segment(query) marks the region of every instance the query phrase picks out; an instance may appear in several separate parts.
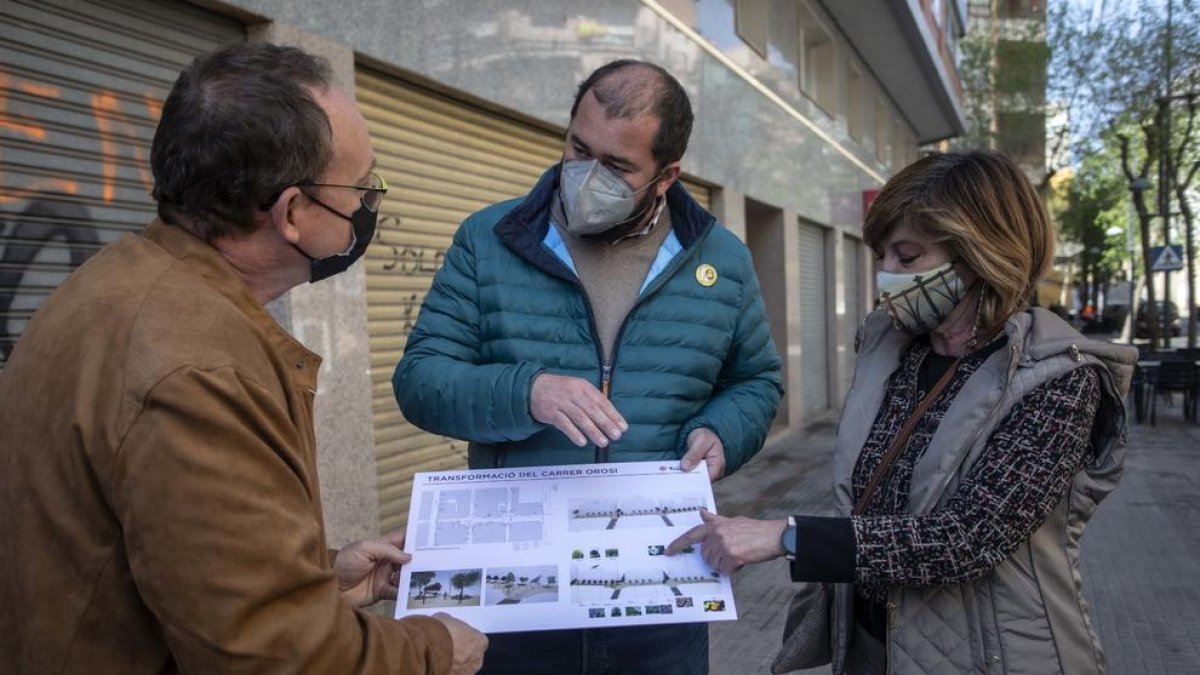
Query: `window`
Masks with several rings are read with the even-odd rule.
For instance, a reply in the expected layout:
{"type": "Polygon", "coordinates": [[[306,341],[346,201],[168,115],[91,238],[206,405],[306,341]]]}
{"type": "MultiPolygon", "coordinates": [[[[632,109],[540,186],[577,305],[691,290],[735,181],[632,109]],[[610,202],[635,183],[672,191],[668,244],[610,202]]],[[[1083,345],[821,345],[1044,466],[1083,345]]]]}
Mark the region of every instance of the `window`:
{"type": "Polygon", "coordinates": [[[797,27],[799,5],[793,0],[770,0],[768,11],[769,34],[768,39],[768,61],[778,75],[780,82],[787,91],[792,91],[798,88],[799,78],[799,38],[797,27]]]}
{"type": "Polygon", "coordinates": [[[864,136],[865,128],[865,101],[864,82],[862,72],[855,64],[851,63],[848,67],[847,86],[847,129],[850,136],[855,140],[861,142],[864,136]]]}
{"type": "Polygon", "coordinates": [[[735,9],[735,28],[739,37],[761,57],[766,58],[769,28],[767,0],[736,0],[735,9]]]}
{"type": "Polygon", "coordinates": [[[810,7],[806,6],[801,9],[799,22],[800,44],[800,89],[811,99],[828,113],[832,114],[836,109],[836,97],[834,89],[835,77],[835,44],[831,35],[821,24],[810,7]]]}

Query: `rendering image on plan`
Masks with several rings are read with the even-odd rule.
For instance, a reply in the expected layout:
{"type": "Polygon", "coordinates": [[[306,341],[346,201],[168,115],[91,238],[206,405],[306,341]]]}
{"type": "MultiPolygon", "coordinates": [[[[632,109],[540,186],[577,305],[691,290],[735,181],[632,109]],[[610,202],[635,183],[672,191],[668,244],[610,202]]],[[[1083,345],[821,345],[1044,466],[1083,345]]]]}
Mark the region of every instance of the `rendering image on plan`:
{"type": "Polygon", "coordinates": [[[489,606],[496,605],[509,605],[545,602],[556,602],[558,598],[558,589],[557,566],[548,565],[528,567],[490,568],[485,571],[484,604],[489,606]]]}
{"type": "Polygon", "coordinates": [[[482,576],[482,569],[457,569],[455,570],[415,571],[411,573],[409,588],[407,594],[407,605],[408,609],[480,606],[480,587],[482,576]]]}
{"type": "Polygon", "coordinates": [[[462,487],[423,492],[417,511],[416,540],[412,543],[417,549],[477,544],[540,542],[545,536],[544,518],[547,510],[545,490],[538,487],[462,487]]]}
{"type": "Polygon", "coordinates": [[[678,596],[711,595],[721,592],[720,576],[705,566],[699,555],[689,556],[656,557],[651,561],[640,561],[631,565],[621,563],[619,558],[588,559],[575,561],[572,566],[570,583],[572,603],[601,603],[615,601],[650,603],[668,603],[678,596]]]}
{"type": "Polygon", "coordinates": [[[689,527],[698,523],[697,512],[706,506],[705,499],[699,495],[685,495],[677,497],[653,498],[632,497],[626,498],[579,500],[571,501],[568,506],[569,530],[575,532],[581,531],[627,529],[650,527],[676,527],[680,525],[680,517],[685,515],[689,527]]]}

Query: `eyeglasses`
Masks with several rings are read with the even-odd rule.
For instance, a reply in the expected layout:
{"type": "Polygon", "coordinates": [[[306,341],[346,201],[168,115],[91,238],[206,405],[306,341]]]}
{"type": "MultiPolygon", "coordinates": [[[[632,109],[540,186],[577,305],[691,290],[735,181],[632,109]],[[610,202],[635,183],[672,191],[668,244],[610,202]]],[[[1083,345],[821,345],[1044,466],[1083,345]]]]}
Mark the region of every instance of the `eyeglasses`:
{"type": "Polygon", "coordinates": [[[373,171],[369,175],[368,184],[362,185],[323,183],[310,182],[297,184],[298,187],[327,187],[353,189],[363,191],[361,199],[362,205],[371,212],[377,212],[388,189],[388,185],[385,179],[373,171]]]}

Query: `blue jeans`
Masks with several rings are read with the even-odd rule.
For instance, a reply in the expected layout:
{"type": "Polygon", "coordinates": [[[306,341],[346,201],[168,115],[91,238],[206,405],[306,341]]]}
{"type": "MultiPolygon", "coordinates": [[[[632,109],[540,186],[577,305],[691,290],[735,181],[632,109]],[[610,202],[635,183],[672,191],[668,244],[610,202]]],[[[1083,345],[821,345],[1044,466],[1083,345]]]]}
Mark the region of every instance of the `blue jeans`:
{"type": "Polygon", "coordinates": [[[708,624],[673,624],[618,628],[489,634],[489,646],[480,675],[704,675],[709,672],[708,659],[708,624]]]}

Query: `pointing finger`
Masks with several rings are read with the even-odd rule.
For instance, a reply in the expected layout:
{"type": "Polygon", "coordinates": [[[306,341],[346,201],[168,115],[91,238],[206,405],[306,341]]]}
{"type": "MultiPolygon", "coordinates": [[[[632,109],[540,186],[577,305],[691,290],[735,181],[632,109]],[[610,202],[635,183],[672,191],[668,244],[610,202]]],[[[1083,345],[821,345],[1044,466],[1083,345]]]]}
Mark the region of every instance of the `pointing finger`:
{"type": "Polygon", "coordinates": [[[690,545],[703,542],[707,535],[707,525],[699,525],[692,528],[676,539],[667,547],[666,552],[669,555],[677,554],[690,545]]]}

